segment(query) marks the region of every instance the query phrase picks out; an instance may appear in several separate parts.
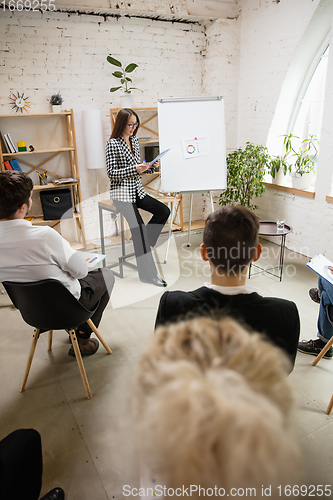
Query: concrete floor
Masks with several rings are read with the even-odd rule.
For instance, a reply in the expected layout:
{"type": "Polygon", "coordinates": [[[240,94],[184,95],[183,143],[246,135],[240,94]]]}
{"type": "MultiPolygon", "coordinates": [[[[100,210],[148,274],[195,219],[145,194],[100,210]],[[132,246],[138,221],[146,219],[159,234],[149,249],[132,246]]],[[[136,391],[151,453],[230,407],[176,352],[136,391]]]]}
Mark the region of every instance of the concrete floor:
{"type": "MultiPolygon", "coordinates": [[[[99,330],[114,352],[110,357],[101,346],[95,356],[83,359],[93,396],[91,400],[86,399],[76,361],[67,355],[69,345],[67,332],[55,332],[52,352],[47,352],[47,337],[43,334],[39,341],[25,392],[21,394],[19,390],[33,330],[22,321],[19,311],[7,306],[10,301],[6,295],[0,295],[0,358],[0,392],[1,438],[15,429],[34,427],[42,436],[44,459],[43,493],[58,485],[64,488],[67,500],[93,500],[122,499],[123,485],[138,486],[139,481],[133,446],[134,438],[130,421],[130,405],[131,383],[137,362],[153,332],[155,317],[160,295],[164,289],[141,283],[135,271],[126,268],[124,280],[117,278],[112,300],[105,313],[99,330]]],[[[327,416],[325,411],[333,391],[333,361],[323,359],[317,367],[311,367],[313,357],[299,353],[294,371],[290,377],[296,398],[295,425],[303,452],[304,462],[300,484],[328,485],[332,484],[333,447],[333,415],[327,416]]],[[[301,339],[315,338],[318,307],[308,296],[308,289],[316,285],[316,275],[305,266],[308,258],[286,251],[285,272],[282,282],[272,276],[260,274],[252,277],[250,281],[265,295],[279,296],[295,301],[299,309],[302,324],[301,339]]],[[[190,248],[186,247],[187,235],[179,235],[172,238],[167,264],[162,264],[161,269],[171,289],[192,290],[209,280],[208,266],[200,258],[198,250],[202,234],[192,234],[190,248]]],[[[264,255],[260,262],[265,266],[277,259],[279,247],[266,241],[264,255]]],[[[158,248],[159,259],[164,262],[165,242],[162,237],[163,245],[158,248]]],[[[115,258],[118,249],[110,248],[108,262],[115,258]]]]}

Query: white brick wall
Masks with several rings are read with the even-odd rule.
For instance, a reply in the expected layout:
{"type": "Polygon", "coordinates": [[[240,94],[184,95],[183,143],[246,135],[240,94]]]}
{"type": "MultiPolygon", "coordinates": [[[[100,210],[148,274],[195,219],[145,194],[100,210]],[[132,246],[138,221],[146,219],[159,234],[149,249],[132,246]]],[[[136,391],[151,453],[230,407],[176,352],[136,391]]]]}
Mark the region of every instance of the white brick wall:
{"type": "MultiPolygon", "coordinates": [[[[278,3],[265,0],[246,0],[243,5],[241,24],[241,57],[239,87],[238,128],[238,145],[242,146],[247,141],[265,144],[283,82],[295,50],[316,9],[321,2],[309,0],[288,0],[278,3]]],[[[309,257],[321,252],[333,258],[332,239],[333,206],[327,203],[324,198],[331,193],[333,152],[332,137],[333,87],[333,52],[331,49],[326,86],[325,108],[321,140],[320,154],[316,185],[316,196],[314,200],[270,190],[260,199],[255,202],[259,205],[258,215],[262,219],[270,219],[274,220],[278,217],[284,218],[294,229],[293,233],[287,237],[287,246],[298,250],[309,257]]],[[[282,129],[281,134],[286,132],[282,129]]]]}
{"type": "Polygon", "coordinates": [[[283,81],[294,51],[320,0],[288,0],[278,3],[267,0],[244,0],[241,18],[241,47],[238,114],[238,145],[242,146],[248,141],[265,144],[283,81]]]}
{"type": "MultiPolygon", "coordinates": [[[[102,109],[105,142],[110,134],[109,107],[119,107],[118,94],[110,95],[109,89],[115,82],[111,74],[113,69],[105,60],[109,52],[126,63],[134,61],[140,65],[135,74],[135,84],[144,91],[136,94],[136,106],[155,106],[158,97],[209,94],[222,94],[225,98],[227,149],[232,150],[250,140],[265,145],[285,76],[294,53],[319,4],[320,0],[285,0],[278,3],[270,0],[243,0],[240,19],[219,20],[205,28],[201,25],[143,19],[57,13],[0,13],[0,113],[9,112],[8,98],[10,91],[25,91],[32,102],[31,112],[45,112],[49,110],[47,99],[54,91],[61,91],[65,99],[65,108],[74,108],[83,198],[88,200],[97,194],[97,180],[100,193],[108,191],[108,180],[104,172],[89,171],[85,167],[83,149],[80,111],[84,109],[102,109]]],[[[309,256],[319,251],[330,253],[332,205],[326,203],[325,196],[331,192],[333,150],[331,117],[333,112],[333,51],[331,51],[326,88],[325,107],[315,201],[269,190],[257,203],[260,207],[258,213],[261,218],[272,218],[283,215],[294,228],[294,233],[287,240],[288,244],[301,249],[308,248],[309,256]]],[[[85,207],[85,223],[88,240],[99,235],[93,201],[85,207]]],[[[198,194],[195,199],[193,220],[209,213],[208,197],[198,194]]],[[[188,195],[185,199],[184,220],[188,220],[188,195]]]]}
{"type": "MultiPolygon", "coordinates": [[[[137,62],[139,66],[133,76],[136,86],[144,91],[135,93],[135,106],[157,106],[157,97],[201,95],[202,88],[203,51],[206,43],[203,26],[145,19],[105,17],[101,16],[58,13],[11,13],[7,11],[1,12],[0,25],[0,114],[6,114],[10,111],[8,97],[11,91],[24,91],[31,99],[31,112],[50,112],[50,107],[47,100],[53,92],[60,90],[65,100],[64,108],[74,108],[82,195],[85,201],[97,194],[97,178],[100,192],[107,192],[109,183],[105,173],[86,170],[82,138],[81,109],[102,109],[105,142],[110,137],[109,107],[120,107],[119,93],[111,94],[108,89],[118,81],[111,75],[115,69],[106,60],[106,56],[110,53],[125,63],[137,62]]],[[[84,204],[84,215],[87,240],[98,237],[95,202],[84,204]]],[[[202,218],[202,211],[195,217],[202,218]]]]}
{"type": "Polygon", "coordinates": [[[226,118],[226,142],[228,150],[234,150],[237,146],[236,142],[237,134],[237,113],[239,70],[240,55],[239,48],[240,22],[235,19],[229,20],[219,20],[213,23],[207,30],[207,47],[205,52],[203,82],[203,90],[206,95],[222,95],[224,99],[225,112],[226,118]]]}

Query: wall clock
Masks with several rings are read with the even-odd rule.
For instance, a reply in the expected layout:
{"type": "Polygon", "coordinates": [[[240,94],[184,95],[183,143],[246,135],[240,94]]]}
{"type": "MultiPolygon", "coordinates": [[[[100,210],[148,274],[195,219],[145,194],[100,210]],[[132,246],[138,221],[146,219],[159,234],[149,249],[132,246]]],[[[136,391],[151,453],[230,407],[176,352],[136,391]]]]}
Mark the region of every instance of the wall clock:
{"type": "Polygon", "coordinates": [[[29,104],[31,102],[27,101],[28,97],[24,97],[24,92],[22,92],[21,96],[19,92],[17,92],[17,94],[12,93],[12,96],[9,97],[11,106],[12,104],[12,109],[15,109],[17,113],[20,110],[22,114],[23,110],[27,112],[28,112],[27,108],[30,108],[29,104]]]}

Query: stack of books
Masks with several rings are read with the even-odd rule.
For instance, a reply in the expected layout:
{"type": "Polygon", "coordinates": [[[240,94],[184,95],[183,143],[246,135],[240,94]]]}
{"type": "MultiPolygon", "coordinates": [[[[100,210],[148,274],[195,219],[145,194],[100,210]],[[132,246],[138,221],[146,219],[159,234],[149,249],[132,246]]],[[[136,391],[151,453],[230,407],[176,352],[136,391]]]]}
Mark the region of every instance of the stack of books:
{"type": "Polygon", "coordinates": [[[9,134],[10,133],[2,133],[1,131],[1,136],[4,148],[4,152],[11,153],[17,153],[18,151],[18,150],[14,144],[9,134]]]}
{"type": "Polygon", "coordinates": [[[22,171],[22,170],[17,160],[15,159],[9,161],[8,160],[4,161],[4,165],[6,170],[13,170],[22,171]]]}

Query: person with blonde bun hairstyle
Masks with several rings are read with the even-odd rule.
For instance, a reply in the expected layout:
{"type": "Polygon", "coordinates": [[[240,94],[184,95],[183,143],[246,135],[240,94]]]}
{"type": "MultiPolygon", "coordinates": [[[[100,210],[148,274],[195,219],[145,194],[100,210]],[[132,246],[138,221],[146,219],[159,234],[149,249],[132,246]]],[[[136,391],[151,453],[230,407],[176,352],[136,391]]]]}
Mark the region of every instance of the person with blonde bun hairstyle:
{"type": "Polygon", "coordinates": [[[250,334],[235,321],[228,318],[218,321],[206,317],[159,327],[150,342],[139,364],[134,395],[135,399],[136,432],[142,469],[142,486],[148,497],[155,498],[161,490],[169,497],[173,490],[175,496],[192,486],[191,499],[203,498],[203,491],[215,491],[214,498],[218,498],[224,490],[226,496],[246,496],[243,492],[250,488],[257,498],[264,498],[263,489],[273,499],[281,498],[278,487],[288,484],[296,484],[300,465],[300,451],[292,428],[291,413],[293,406],[293,396],[286,372],[287,356],[278,349],[265,341],[256,333],[250,334]],[[240,495],[233,495],[238,490],[240,495]]]}

